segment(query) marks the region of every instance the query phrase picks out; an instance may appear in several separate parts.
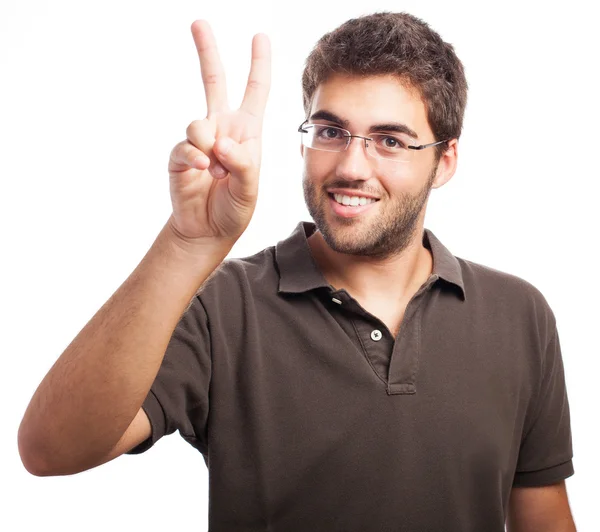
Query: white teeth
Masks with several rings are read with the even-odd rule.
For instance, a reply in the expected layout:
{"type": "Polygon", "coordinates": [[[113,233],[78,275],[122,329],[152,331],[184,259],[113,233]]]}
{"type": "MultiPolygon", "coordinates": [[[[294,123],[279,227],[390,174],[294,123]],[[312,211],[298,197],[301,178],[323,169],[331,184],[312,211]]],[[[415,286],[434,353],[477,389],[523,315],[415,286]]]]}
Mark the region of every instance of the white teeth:
{"type": "Polygon", "coordinates": [[[347,195],[336,194],[334,193],[333,195],[336,201],[341,204],[348,206],[356,206],[360,205],[360,206],[372,203],[376,201],[375,199],[357,196],[353,196],[351,197],[347,195]]]}

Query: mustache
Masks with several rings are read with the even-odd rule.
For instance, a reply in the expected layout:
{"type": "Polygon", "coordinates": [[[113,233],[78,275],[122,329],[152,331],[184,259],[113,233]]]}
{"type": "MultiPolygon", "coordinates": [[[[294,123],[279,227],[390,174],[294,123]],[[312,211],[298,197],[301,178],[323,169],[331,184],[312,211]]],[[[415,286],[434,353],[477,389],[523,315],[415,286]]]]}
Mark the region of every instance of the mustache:
{"type": "Polygon", "coordinates": [[[342,182],[333,182],[324,186],[323,189],[327,194],[327,189],[336,188],[352,190],[352,191],[366,193],[374,196],[378,196],[381,194],[377,191],[362,187],[358,187],[355,185],[342,182]]]}

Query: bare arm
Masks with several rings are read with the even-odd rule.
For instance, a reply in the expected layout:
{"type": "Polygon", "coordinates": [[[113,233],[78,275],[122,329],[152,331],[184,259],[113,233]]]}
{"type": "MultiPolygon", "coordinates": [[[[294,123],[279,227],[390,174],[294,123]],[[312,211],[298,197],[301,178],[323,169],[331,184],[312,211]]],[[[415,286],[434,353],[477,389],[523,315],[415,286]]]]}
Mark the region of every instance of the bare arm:
{"type": "Polygon", "coordinates": [[[227,101],[225,76],[211,29],[205,20],[193,22],[191,29],[199,58],[207,103],[207,119],[194,121],[187,127],[186,138],[172,149],[168,169],[173,212],[151,248],[136,269],[86,325],[52,367],[32,397],[19,428],[18,441],[21,458],[27,470],[37,475],[62,475],[80,472],[110,460],[141,442],[149,433],[149,422],[141,407],[157,375],[173,332],[195,293],[226,256],[247,227],[256,206],[261,155],[262,121],[270,85],[270,44],[267,35],[258,34],[253,37],[251,67],[244,99],[239,110],[230,111],[227,101]]]}
{"type": "Polygon", "coordinates": [[[233,245],[233,241],[207,241],[205,247],[195,246],[193,252],[178,244],[168,222],[136,269],[86,325],[54,364],[33,395],[19,428],[18,439],[21,458],[27,470],[36,475],[60,475],[77,473],[114,458],[109,453],[121,439],[136,417],[137,421],[131,428],[137,434],[131,444],[148,432],[149,424],[140,408],[157,374],[173,330],[197,290],[226,256],[233,245]]]}
{"type": "Polygon", "coordinates": [[[564,480],[555,484],[539,487],[514,487],[511,492],[508,508],[507,532],[576,532],[575,524],[571,513],[566,490],[566,484],[564,480]]]}

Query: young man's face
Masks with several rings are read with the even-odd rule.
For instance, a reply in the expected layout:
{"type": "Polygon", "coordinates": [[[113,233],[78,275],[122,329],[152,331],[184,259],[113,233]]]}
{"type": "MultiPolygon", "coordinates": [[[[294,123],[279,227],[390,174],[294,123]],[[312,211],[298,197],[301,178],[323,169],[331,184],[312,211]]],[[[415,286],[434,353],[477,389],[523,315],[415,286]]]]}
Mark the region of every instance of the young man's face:
{"type": "MultiPolygon", "coordinates": [[[[412,161],[407,163],[374,158],[366,152],[364,139],[353,138],[347,149],[341,152],[320,151],[300,145],[304,161],[303,189],[308,210],[329,247],[337,252],[383,259],[399,253],[408,245],[424,212],[430,189],[440,187],[454,174],[456,159],[456,140],[450,143],[449,155],[443,156],[438,166],[434,167],[435,146],[412,153],[412,161]],[[361,212],[344,217],[335,201],[330,189],[348,189],[360,196],[361,192],[379,199],[361,212]]],[[[363,78],[335,75],[316,89],[308,122],[342,127],[354,135],[369,136],[371,126],[379,124],[400,123],[406,125],[419,136],[410,143],[414,146],[436,142],[427,121],[425,106],[416,93],[408,90],[393,76],[380,76],[363,78]],[[349,123],[344,125],[334,120],[312,117],[320,111],[326,111],[349,123]]]]}

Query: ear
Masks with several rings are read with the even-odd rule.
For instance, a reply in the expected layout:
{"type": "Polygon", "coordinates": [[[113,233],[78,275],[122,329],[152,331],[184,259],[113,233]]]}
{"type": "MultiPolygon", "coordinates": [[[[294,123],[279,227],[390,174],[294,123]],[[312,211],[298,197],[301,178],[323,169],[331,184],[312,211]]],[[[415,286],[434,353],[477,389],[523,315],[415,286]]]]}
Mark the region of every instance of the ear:
{"type": "Polygon", "coordinates": [[[442,186],[452,178],[456,170],[458,153],[458,139],[452,139],[448,144],[448,148],[441,157],[437,167],[436,177],[433,182],[432,188],[438,188],[442,186]]]}
{"type": "Polygon", "coordinates": [[[304,157],[304,146],[301,141],[300,145],[300,149],[301,157],[304,157]]]}

